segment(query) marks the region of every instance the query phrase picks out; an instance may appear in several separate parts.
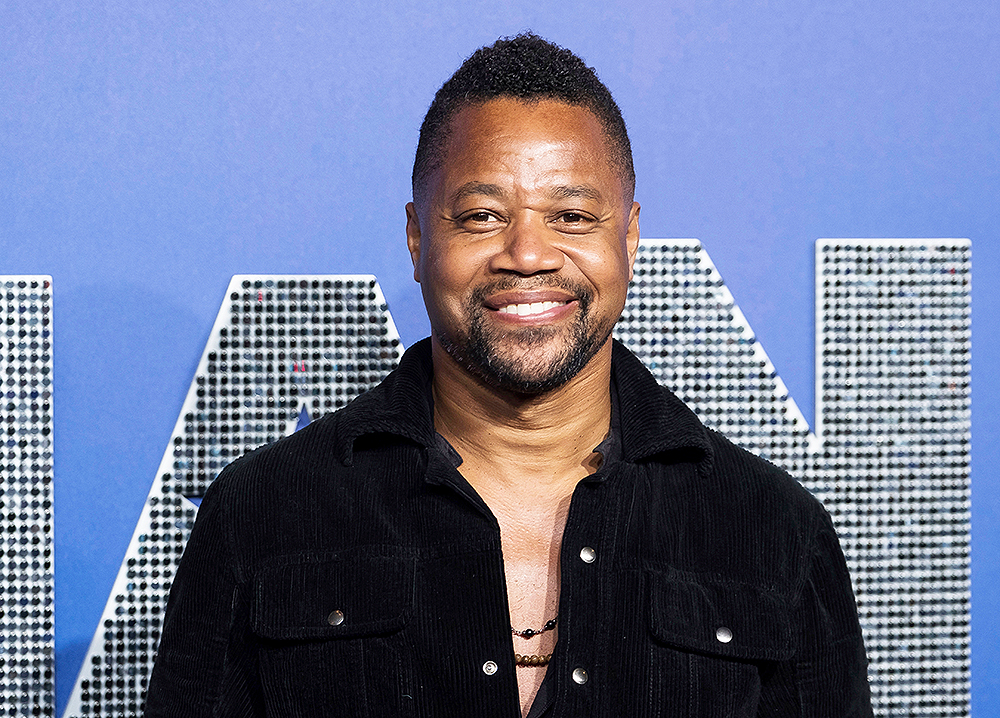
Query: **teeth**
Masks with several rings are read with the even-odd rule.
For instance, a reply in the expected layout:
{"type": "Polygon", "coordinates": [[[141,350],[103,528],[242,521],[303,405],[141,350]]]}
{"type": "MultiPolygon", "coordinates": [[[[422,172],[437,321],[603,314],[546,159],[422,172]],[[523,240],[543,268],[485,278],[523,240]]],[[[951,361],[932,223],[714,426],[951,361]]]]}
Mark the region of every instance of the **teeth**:
{"type": "Polygon", "coordinates": [[[499,309],[500,313],[515,314],[519,316],[527,316],[539,314],[562,305],[562,302],[546,301],[541,302],[522,304],[513,304],[504,306],[499,309]]]}

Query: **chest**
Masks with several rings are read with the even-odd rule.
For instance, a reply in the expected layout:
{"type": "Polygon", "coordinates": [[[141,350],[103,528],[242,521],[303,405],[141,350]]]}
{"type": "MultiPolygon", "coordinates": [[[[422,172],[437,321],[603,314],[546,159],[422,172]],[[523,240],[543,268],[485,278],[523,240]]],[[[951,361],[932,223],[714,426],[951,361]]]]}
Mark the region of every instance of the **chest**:
{"type": "Polygon", "coordinates": [[[502,512],[497,517],[500,530],[500,540],[509,592],[513,603],[523,594],[526,598],[548,584],[558,584],[560,551],[566,522],[569,502],[567,498],[564,506],[558,506],[546,511],[537,510],[510,513],[502,512]]]}
{"type": "MultiPolygon", "coordinates": [[[[248,589],[249,625],[256,641],[254,655],[269,683],[263,692],[285,706],[343,706],[344,715],[471,715],[510,718],[523,713],[525,702],[518,670],[513,653],[548,653],[541,640],[555,639],[553,661],[547,666],[559,715],[753,715],[760,684],[755,660],[784,652],[772,627],[785,625],[779,606],[763,606],[754,592],[734,593],[731,581],[707,584],[699,579],[717,573],[701,570],[717,551],[694,551],[694,542],[726,546],[725,556],[736,555],[747,542],[724,540],[732,522],[699,521],[690,499],[679,512],[676,495],[651,494],[644,487],[667,485],[666,477],[653,483],[631,466],[604,481],[581,481],[563,511],[542,511],[533,503],[485,506],[457,477],[453,467],[443,467],[433,482],[367,482],[355,498],[323,493],[316,521],[297,521],[282,532],[268,526],[267,536],[301,534],[300,546],[281,551],[248,589]],[[558,612],[557,628],[532,639],[524,652],[514,647],[510,627],[539,629],[558,612]],[[747,640],[718,643],[715,632],[720,624],[747,640]],[[328,535],[345,527],[352,531],[350,542],[328,535]],[[694,557],[681,563],[672,556],[682,548],[694,557]]],[[[359,462],[366,477],[378,473],[359,462]]]]}

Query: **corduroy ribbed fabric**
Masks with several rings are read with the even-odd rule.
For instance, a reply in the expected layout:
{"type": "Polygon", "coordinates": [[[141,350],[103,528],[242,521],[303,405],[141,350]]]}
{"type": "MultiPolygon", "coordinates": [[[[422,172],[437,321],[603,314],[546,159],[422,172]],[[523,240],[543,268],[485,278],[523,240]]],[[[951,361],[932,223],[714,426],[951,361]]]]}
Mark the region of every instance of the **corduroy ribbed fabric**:
{"type": "MultiPolygon", "coordinates": [[[[427,340],[408,350],[397,369],[383,383],[338,412],[231,464],[208,491],[171,591],[161,643],[147,697],[146,716],[296,716],[517,718],[519,710],[499,528],[489,509],[436,445],[430,399],[431,359],[427,340]]],[[[622,457],[614,466],[579,483],[572,498],[562,543],[559,638],[548,676],[553,718],[687,716],[871,716],[866,662],[848,573],[830,518],[814,498],[785,473],[708,430],[621,345],[613,349],[613,390],[617,392],[622,457]],[[581,560],[584,546],[595,549],[596,561],[581,560]]]]}

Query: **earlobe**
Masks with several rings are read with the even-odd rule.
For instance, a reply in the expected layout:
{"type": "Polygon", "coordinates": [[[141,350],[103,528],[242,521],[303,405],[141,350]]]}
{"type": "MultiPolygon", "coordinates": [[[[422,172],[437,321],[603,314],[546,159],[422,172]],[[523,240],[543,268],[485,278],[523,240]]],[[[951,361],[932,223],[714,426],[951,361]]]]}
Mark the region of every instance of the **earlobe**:
{"type": "Polygon", "coordinates": [[[414,270],[413,276],[416,282],[420,284],[419,262],[420,264],[420,246],[421,234],[419,222],[415,206],[413,202],[408,202],[405,208],[407,220],[406,225],[407,244],[414,270]]]}
{"type": "Polygon", "coordinates": [[[633,202],[630,212],[626,234],[626,247],[629,270],[629,282],[633,277],[633,271],[634,263],[638,248],[640,239],[639,222],[640,206],[638,202],[633,202]]]}

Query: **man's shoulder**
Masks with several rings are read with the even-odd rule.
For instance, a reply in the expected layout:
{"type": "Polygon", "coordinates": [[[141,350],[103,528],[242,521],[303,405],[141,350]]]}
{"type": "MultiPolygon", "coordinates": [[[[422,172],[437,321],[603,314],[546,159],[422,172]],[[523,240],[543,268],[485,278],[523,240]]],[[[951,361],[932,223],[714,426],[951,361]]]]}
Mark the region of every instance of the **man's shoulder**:
{"type": "Polygon", "coordinates": [[[335,411],[319,418],[292,434],[249,452],[229,465],[221,477],[233,482],[229,475],[253,477],[276,472],[283,474],[319,467],[350,467],[353,462],[354,443],[365,435],[390,436],[413,443],[428,444],[432,433],[430,401],[426,389],[429,379],[429,351],[422,341],[406,352],[398,367],[378,384],[335,411]]]}
{"type": "Polygon", "coordinates": [[[737,445],[715,430],[705,429],[711,450],[705,458],[664,455],[653,457],[644,464],[650,476],[645,503],[649,525],[656,528],[644,550],[654,568],[687,577],[696,583],[707,581],[765,587],[790,598],[799,595],[813,554],[825,534],[834,532],[828,515],[819,501],[785,470],[737,445]]]}
{"type": "Polygon", "coordinates": [[[819,506],[818,501],[788,472],[749,450],[737,445],[719,431],[705,426],[694,410],[668,388],[659,383],[640,360],[622,345],[616,343],[616,367],[615,378],[621,405],[621,422],[627,457],[633,460],[663,460],[672,462],[682,457],[696,465],[704,489],[711,488],[728,496],[762,494],[777,502],[784,502],[811,512],[819,506]]]}
{"type": "Polygon", "coordinates": [[[288,477],[301,476],[312,472],[320,466],[330,470],[344,463],[339,459],[341,444],[337,412],[316,419],[305,427],[275,441],[249,451],[226,466],[212,484],[214,491],[232,494],[267,492],[268,486],[278,483],[285,484],[283,490],[287,490],[288,477]]]}
{"type": "Polygon", "coordinates": [[[661,489],[670,492],[672,508],[684,514],[687,526],[697,525],[718,537],[720,541],[749,541],[748,547],[758,541],[790,544],[784,548],[794,551],[803,550],[819,532],[829,529],[829,516],[818,499],[787,471],[749,449],[738,445],[719,431],[704,425],[692,409],[665,387],[658,385],[657,397],[635,410],[633,437],[644,435],[644,442],[659,449],[656,453],[632,451],[640,457],[637,461],[658,475],[686,477],[661,489]],[[691,468],[677,473],[679,463],[691,468]],[[670,434],[658,438],[651,427],[659,434],[670,434]]]}
{"type": "Polygon", "coordinates": [[[736,444],[718,430],[706,429],[712,448],[712,462],[709,474],[720,488],[724,488],[730,496],[767,497],[771,501],[812,514],[821,506],[819,501],[794,477],[785,470],[750,450],[736,444]]]}

